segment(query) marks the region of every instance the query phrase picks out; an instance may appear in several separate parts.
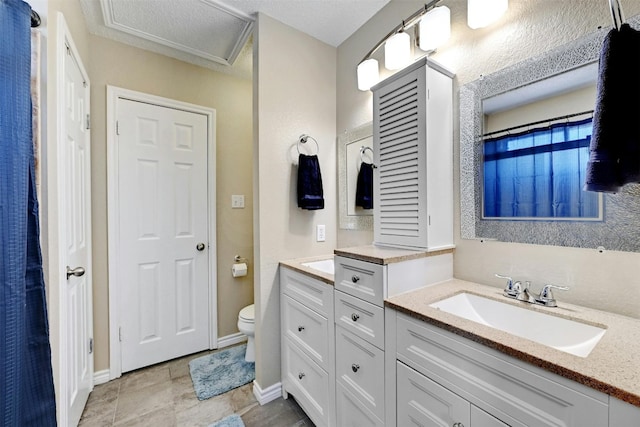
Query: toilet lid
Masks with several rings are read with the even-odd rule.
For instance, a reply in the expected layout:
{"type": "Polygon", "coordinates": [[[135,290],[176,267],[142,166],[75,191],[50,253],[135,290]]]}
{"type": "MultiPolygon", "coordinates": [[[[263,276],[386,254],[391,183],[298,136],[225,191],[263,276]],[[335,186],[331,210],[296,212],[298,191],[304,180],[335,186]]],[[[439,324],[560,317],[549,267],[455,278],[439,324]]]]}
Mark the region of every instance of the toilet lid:
{"type": "Polygon", "coordinates": [[[251,305],[244,307],[240,312],[238,316],[244,320],[250,321],[254,321],[255,316],[254,305],[255,304],[251,304],[251,305]]]}

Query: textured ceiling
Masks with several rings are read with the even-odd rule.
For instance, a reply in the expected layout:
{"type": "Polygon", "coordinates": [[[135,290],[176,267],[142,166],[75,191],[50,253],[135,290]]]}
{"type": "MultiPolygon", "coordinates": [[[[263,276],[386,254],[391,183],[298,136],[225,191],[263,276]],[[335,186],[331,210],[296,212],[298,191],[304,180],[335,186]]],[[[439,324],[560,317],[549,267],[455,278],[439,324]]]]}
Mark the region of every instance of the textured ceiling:
{"type": "Polygon", "coordinates": [[[222,72],[246,78],[251,77],[251,32],[255,18],[260,12],[328,44],[337,47],[391,0],[165,0],[80,0],[90,33],[94,34],[222,72]]]}

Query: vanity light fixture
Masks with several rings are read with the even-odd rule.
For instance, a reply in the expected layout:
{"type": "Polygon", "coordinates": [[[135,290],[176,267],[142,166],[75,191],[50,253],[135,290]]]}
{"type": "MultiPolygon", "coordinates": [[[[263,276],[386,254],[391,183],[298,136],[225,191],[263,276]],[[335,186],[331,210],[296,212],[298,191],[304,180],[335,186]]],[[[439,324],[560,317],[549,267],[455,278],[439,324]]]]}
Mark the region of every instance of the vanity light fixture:
{"type": "Polygon", "coordinates": [[[419,46],[421,50],[428,52],[433,51],[443,44],[449,39],[451,34],[450,9],[445,6],[440,6],[434,8],[424,15],[419,24],[419,46]]]}
{"type": "Polygon", "coordinates": [[[508,7],[508,0],[468,0],[467,5],[467,23],[470,28],[474,29],[486,27],[494,22],[502,16],[506,11],[508,7]]]}
{"type": "Polygon", "coordinates": [[[386,40],[384,49],[385,67],[390,70],[397,70],[405,67],[411,60],[411,38],[406,32],[402,31],[393,35],[386,40]]]}
{"type": "Polygon", "coordinates": [[[368,90],[379,81],[379,75],[378,60],[370,58],[363,61],[358,65],[357,69],[357,73],[358,89],[362,91],[366,91],[368,90]]]}
{"type": "MultiPolygon", "coordinates": [[[[379,82],[378,61],[370,57],[381,47],[385,45],[385,67],[390,70],[395,70],[403,67],[411,61],[410,35],[405,31],[418,23],[419,29],[416,33],[416,42],[420,49],[428,53],[433,51],[446,42],[451,35],[450,10],[447,6],[435,7],[443,0],[431,0],[422,8],[403,21],[374,46],[360,62],[357,68],[358,90],[366,91],[379,82]]],[[[508,0],[468,0],[467,23],[473,29],[485,27],[497,20],[508,9],[508,0]]]]}

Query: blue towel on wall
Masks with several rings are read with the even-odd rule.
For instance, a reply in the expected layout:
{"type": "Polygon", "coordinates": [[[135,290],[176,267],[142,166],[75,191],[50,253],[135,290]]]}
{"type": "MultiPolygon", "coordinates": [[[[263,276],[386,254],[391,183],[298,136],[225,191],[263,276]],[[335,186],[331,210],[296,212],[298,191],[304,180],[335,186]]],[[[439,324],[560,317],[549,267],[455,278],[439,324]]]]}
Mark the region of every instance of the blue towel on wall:
{"type": "Polygon", "coordinates": [[[355,205],[363,208],[364,209],[373,209],[373,164],[362,162],[360,168],[357,179],[356,194],[356,198],[355,205]]]}
{"type": "Polygon", "coordinates": [[[309,155],[299,154],[297,181],[297,197],[298,207],[308,210],[316,210],[324,208],[324,204],[322,180],[320,167],[317,155],[309,155]]]}
{"type": "Polygon", "coordinates": [[[619,30],[613,29],[608,33],[603,43],[600,53],[596,103],[593,124],[593,134],[590,146],[590,157],[587,166],[585,190],[601,192],[617,192],[625,183],[640,182],[640,33],[624,23],[619,30]]]}

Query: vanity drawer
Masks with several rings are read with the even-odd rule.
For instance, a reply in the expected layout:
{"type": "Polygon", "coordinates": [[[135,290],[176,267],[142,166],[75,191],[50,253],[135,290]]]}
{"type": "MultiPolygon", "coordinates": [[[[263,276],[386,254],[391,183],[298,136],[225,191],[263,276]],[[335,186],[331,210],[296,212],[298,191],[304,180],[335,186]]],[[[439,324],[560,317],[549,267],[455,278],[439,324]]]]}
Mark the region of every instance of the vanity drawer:
{"type": "Polygon", "coordinates": [[[324,369],[328,370],[329,350],[329,345],[328,320],[302,304],[294,300],[287,295],[283,295],[282,300],[282,326],[285,336],[293,342],[299,345],[302,349],[307,354],[324,369]]]}
{"type": "Polygon", "coordinates": [[[378,306],[383,306],[384,294],[384,266],[377,264],[362,261],[344,257],[335,256],[335,288],[341,291],[364,300],[378,306]]]}
{"type": "Polygon", "coordinates": [[[336,384],[337,423],[337,426],[378,427],[384,427],[384,423],[380,420],[370,411],[364,407],[362,403],[350,392],[341,384],[336,384]]]}
{"type": "Polygon", "coordinates": [[[380,419],[384,419],[384,352],[369,343],[340,327],[336,327],[336,382],[341,384],[349,391],[369,410],[380,419]]]}
{"type": "Polygon", "coordinates": [[[553,374],[505,355],[497,351],[424,322],[419,321],[399,312],[397,318],[397,358],[446,388],[484,410],[493,413],[498,407],[500,412],[494,414],[510,426],[558,426],[557,420],[571,420],[565,425],[575,427],[590,425],[608,426],[608,400],[606,395],[590,388],[553,374]]]}
{"type": "Polygon", "coordinates": [[[329,285],[287,268],[281,267],[280,272],[281,278],[280,282],[281,286],[281,292],[287,295],[324,316],[328,318],[333,318],[333,287],[329,285]]]}
{"type": "Polygon", "coordinates": [[[283,358],[284,358],[283,368],[287,370],[283,373],[285,383],[284,387],[286,391],[294,395],[296,400],[315,424],[319,426],[325,426],[329,424],[329,404],[331,395],[329,386],[330,382],[328,373],[315,363],[298,348],[290,339],[286,338],[285,341],[283,358]]]}
{"type": "Polygon", "coordinates": [[[340,291],[334,292],[335,300],[335,323],[338,325],[382,349],[384,348],[384,309],[340,291]]]}

